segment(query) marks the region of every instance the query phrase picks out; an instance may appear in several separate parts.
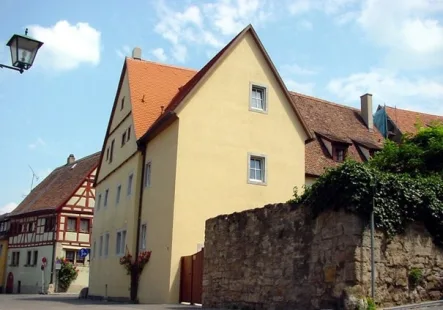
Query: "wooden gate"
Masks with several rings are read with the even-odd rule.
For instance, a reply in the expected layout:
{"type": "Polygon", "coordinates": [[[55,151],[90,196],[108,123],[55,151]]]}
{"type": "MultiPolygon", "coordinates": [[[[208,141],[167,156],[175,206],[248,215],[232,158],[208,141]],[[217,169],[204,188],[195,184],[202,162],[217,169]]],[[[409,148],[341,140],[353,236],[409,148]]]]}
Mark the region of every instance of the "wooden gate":
{"type": "Polygon", "coordinates": [[[181,260],[180,292],[180,303],[185,302],[192,304],[202,304],[202,292],[203,272],[203,268],[204,248],[202,250],[192,255],[182,257],[181,260]]]}

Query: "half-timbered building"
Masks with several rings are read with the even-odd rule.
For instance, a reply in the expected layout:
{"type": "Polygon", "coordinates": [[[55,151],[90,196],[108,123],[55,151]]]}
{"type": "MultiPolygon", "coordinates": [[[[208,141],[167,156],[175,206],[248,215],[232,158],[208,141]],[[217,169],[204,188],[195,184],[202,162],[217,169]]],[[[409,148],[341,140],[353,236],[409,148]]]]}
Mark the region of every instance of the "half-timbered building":
{"type": "Polygon", "coordinates": [[[9,290],[15,293],[47,293],[55,281],[55,263],[57,258],[66,258],[75,264],[79,270],[77,279],[71,284],[69,291],[75,292],[88,285],[89,275],[89,256],[82,257],[78,254],[80,249],[89,249],[90,245],[95,195],[93,184],[99,159],[101,153],[96,153],[78,160],[71,154],[64,165],[57,168],[27,195],[25,199],[8,215],[10,228],[9,234],[7,274],[9,290]]]}

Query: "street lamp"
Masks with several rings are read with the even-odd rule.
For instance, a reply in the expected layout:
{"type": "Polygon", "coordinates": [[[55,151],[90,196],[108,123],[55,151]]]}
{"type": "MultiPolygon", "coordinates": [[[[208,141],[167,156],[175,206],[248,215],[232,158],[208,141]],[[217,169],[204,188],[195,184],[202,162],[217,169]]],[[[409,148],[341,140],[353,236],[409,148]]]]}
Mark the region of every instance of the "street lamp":
{"type": "Polygon", "coordinates": [[[28,70],[32,65],[36,56],[37,52],[43,43],[28,36],[28,29],[26,29],[24,37],[23,35],[14,34],[10,39],[6,45],[10,47],[11,53],[12,67],[6,65],[0,64],[0,68],[6,68],[18,71],[22,74],[24,70],[28,70]]]}

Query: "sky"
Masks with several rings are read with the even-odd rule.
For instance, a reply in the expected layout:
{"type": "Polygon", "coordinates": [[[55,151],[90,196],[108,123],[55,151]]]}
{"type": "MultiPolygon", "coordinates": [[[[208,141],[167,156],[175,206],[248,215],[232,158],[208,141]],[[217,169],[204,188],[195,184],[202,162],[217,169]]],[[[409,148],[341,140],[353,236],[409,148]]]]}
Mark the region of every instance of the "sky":
{"type": "Polygon", "coordinates": [[[142,58],[195,69],[199,69],[241,30],[249,24],[253,25],[288,89],[342,104],[359,108],[361,95],[368,92],[373,94],[374,110],[379,103],[443,116],[443,0],[187,0],[65,1],[49,0],[45,1],[1,0],[2,13],[0,25],[0,63],[10,65],[10,54],[6,43],[14,33],[23,34],[27,27],[31,36],[44,42],[31,69],[21,74],[13,70],[0,69],[0,134],[2,147],[0,154],[0,213],[9,212],[41,181],[55,168],[64,164],[71,153],[80,158],[101,150],[125,55],[130,57],[133,47],[142,48],[142,58]]]}

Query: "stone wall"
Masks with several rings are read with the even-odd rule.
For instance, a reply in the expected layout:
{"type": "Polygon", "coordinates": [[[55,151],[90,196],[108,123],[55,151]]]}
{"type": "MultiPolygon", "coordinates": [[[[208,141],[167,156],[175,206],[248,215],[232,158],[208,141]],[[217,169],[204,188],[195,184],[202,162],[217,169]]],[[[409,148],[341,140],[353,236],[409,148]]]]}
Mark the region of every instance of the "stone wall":
{"type": "MultiPolygon", "coordinates": [[[[227,215],[222,215],[206,221],[204,270],[203,283],[203,307],[258,309],[328,309],[341,308],[354,297],[363,298],[370,295],[370,234],[359,217],[342,211],[328,211],[314,219],[307,208],[302,206],[294,207],[284,203],[227,215]]],[[[375,251],[377,278],[376,299],[383,305],[390,305],[422,300],[434,300],[442,297],[443,281],[442,267],[443,255],[442,250],[434,246],[428,233],[419,224],[408,228],[405,234],[389,240],[381,233],[377,231],[375,251]],[[424,273],[423,282],[416,288],[411,288],[408,282],[408,275],[412,267],[418,267],[424,273]]]]}

